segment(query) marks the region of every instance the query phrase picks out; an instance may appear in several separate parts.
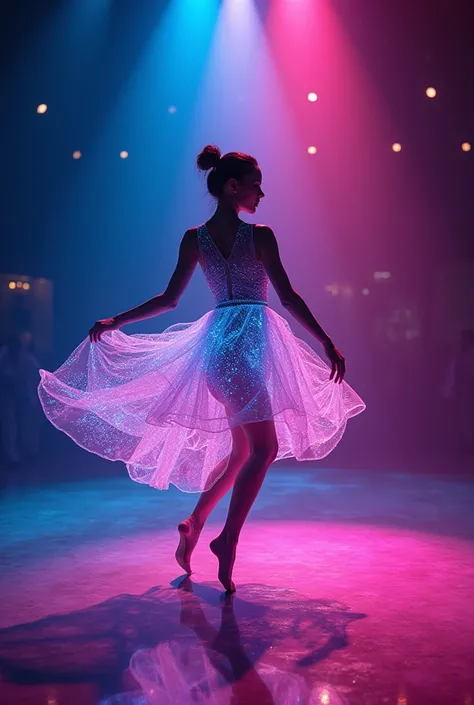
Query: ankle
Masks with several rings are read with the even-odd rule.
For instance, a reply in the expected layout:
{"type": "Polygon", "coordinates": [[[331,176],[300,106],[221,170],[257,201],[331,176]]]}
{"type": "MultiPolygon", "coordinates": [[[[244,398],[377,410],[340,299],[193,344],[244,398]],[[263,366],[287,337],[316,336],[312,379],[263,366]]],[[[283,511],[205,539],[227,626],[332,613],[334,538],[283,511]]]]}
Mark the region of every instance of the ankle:
{"type": "Polygon", "coordinates": [[[195,529],[201,530],[203,527],[205,522],[205,518],[202,518],[202,517],[195,514],[190,514],[189,519],[195,529]]]}
{"type": "Polygon", "coordinates": [[[239,535],[224,528],[218,538],[224,543],[228,545],[237,544],[239,539],[239,535]]]}

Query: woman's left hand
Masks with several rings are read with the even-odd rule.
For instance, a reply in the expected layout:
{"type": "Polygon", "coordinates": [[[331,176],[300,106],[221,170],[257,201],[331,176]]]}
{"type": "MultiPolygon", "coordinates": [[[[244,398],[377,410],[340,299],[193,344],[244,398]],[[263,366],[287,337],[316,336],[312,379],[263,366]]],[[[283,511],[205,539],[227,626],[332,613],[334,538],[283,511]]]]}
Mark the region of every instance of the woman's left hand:
{"type": "Polygon", "coordinates": [[[345,360],[341,353],[337,350],[331,341],[327,341],[324,345],[325,352],[331,364],[332,370],[331,368],[330,380],[334,380],[335,383],[342,383],[346,371],[345,364],[345,360]]]}
{"type": "Polygon", "coordinates": [[[110,318],[97,321],[91,329],[90,328],[89,334],[90,342],[96,342],[101,340],[101,336],[104,332],[118,329],[120,325],[115,318],[110,318]]]}

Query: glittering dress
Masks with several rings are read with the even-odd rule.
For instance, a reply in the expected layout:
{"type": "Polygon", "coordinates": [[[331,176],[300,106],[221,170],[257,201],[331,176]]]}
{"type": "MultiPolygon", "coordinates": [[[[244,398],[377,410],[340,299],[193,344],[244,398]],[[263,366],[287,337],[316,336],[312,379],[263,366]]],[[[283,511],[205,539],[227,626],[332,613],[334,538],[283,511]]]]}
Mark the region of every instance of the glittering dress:
{"type": "Polygon", "coordinates": [[[236,235],[231,255],[226,261],[214,243],[205,224],[196,229],[204,274],[215,301],[215,308],[194,322],[174,324],[160,333],[127,335],[120,331],[106,332],[99,343],[82,342],[60,368],[53,373],[41,370],[39,397],[47,418],[82,447],[105,458],[124,461],[132,479],[159,489],[167,489],[171,483],[187,493],[208,489],[225,470],[232,445],[231,428],[241,424],[273,419],[279,446],[276,460],[295,456],[298,461],[320,459],[328,455],[342,437],[348,419],[364,410],[365,404],[347,383],[335,384],[329,381],[329,367],[308,344],[294,335],[287,321],[267,304],[268,278],[264,267],[256,258],[253,241],[253,226],[242,222],[236,235]],[[222,473],[214,472],[220,462],[222,473]]]}

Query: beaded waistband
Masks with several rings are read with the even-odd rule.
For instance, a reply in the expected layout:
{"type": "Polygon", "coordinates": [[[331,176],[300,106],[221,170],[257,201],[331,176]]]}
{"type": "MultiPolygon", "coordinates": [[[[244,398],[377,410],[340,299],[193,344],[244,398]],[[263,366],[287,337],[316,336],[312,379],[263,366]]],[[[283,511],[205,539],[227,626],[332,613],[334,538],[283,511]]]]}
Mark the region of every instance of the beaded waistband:
{"type": "Polygon", "coordinates": [[[220,308],[228,306],[245,305],[261,305],[268,306],[268,302],[259,300],[241,299],[237,299],[235,300],[231,300],[222,302],[216,305],[215,308],[220,308]]]}

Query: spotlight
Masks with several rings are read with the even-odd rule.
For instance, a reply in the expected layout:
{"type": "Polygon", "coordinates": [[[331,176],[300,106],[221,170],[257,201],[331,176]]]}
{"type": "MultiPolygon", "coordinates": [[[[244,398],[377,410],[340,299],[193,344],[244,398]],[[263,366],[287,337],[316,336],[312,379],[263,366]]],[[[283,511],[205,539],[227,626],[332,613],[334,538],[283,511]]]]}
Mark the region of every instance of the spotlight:
{"type": "Polygon", "coordinates": [[[123,160],[124,159],[128,158],[129,155],[127,151],[126,152],[125,150],[120,152],[120,156],[123,160]]]}
{"type": "Polygon", "coordinates": [[[18,288],[22,288],[23,287],[23,283],[22,281],[18,281],[16,284],[17,289],[18,288]]]}
{"type": "Polygon", "coordinates": [[[435,98],[437,94],[437,93],[436,89],[432,87],[428,87],[426,90],[426,95],[430,98],[435,98]]]}
{"type": "Polygon", "coordinates": [[[16,288],[16,283],[14,281],[10,281],[8,285],[10,290],[12,290],[16,288]]]}
{"type": "Polygon", "coordinates": [[[461,146],[462,150],[465,152],[469,152],[471,149],[471,144],[467,142],[464,142],[461,146]]]}
{"type": "Polygon", "coordinates": [[[176,106],[170,106],[168,109],[169,114],[174,114],[178,111],[177,110],[176,106]]]}
{"type": "Polygon", "coordinates": [[[316,102],[318,98],[317,94],[313,92],[310,92],[308,95],[308,100],[311,102],[316,102]]]}
{"type": "Polygon", "coordinates": [[[307,150],[308,154],[313,155],[317,153],[317,148],[314,146],[309,146],[307,150]]]}
{"type": "Polygon", "coordinates": [[[29,290],[30,288],[30,284],[28,282],[24,282],[23,285],[23,289],[25,290],[29,290]]]}
{"type": "Polygon", "coordinates": [[[395,152],[400,152],[402,148],[400,143],[394,143],[392,146],[392,150],[395,152]]]}
{"type": "Polygon", "coordinates": [[[41,104],[37,106],[37,110],[36,110],[38,114],[43,114],[47,112],[48,106],[45,104],[41,104]]]}
{"type": "Polygon", "coordinates": [[[81,158],[82,156],[82,155],[81,151],[77,150],[72,153],[72,155],[73,159],[77,160],[81,158]]]}

